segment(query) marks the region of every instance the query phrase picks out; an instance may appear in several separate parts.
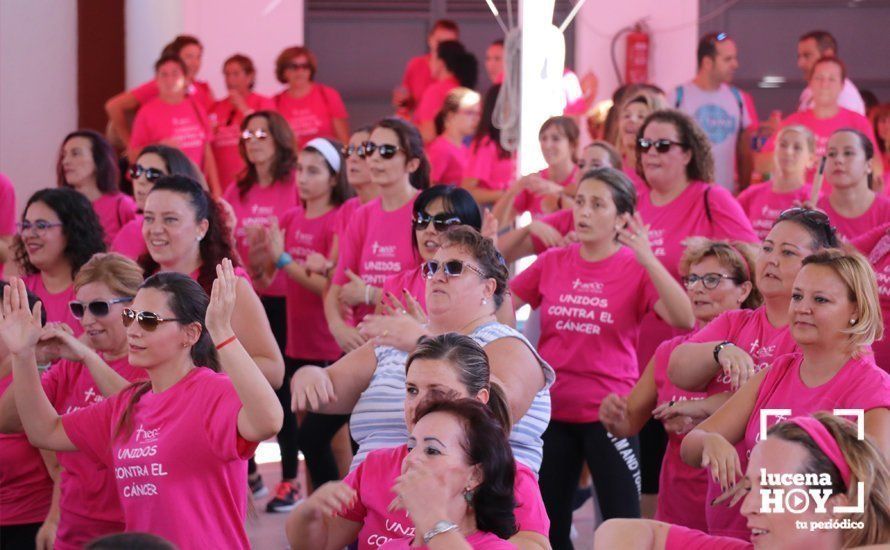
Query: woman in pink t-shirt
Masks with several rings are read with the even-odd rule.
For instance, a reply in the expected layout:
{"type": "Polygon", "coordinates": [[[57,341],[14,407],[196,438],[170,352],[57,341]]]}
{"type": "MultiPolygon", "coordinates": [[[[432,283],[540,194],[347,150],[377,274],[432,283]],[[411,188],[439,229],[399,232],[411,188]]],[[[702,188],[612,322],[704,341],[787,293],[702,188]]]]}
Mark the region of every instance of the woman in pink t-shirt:
{"type": "Polygon", "coordinates": [[[634,183],[639,194],[646,190],[646,185],[638,172],[637,155],[637,144],[638,132],[646,118],[652,113],[667,107],[663,94],[657,94],[648,90],[639,90],[626,99],[619,107],[616,136],[614,144],[620,153],[623,163],[623,170],[634,183]]]}
{"type": "Polygon", "coordinates": [[[450,91],[446,97],[441,109],[435,119],[437,137],[428,144],[427,153],[431,166],[431,184],[461,185],[468,161],[469,149],[465,144],[466,140],[475,134],[480,118],[479,94],[467,88],[458,87],[450,91]]]}
{"type": "Polygon", "coordinates": [[[876,192],[875,177],[872,170],[872,163],[875,149],[867,136],[858,131],[850,129],[840,129],[832,134],[827,145],[825,172],[825,182],[831,186],[830,194],[821,196],[817,204],[818,208],[826,212],[840,234],[847,239],[852,239],[890,220],[890,198],[885,194],[876,192]]]}
{"type": "MultiPolygon", "coordinates": [[[[221,262],[210,299],[192,278],[179,273],[161,273],[147,279],[123,314],[131,365],[145,370],[149,380],[132,385],[102,402],[60,416],[41,392],[34,350],[41,328],[18,298],[6,302],[2,314],[2,335],[13,354],[16,401],[27,434],[39,447],[59,451],[80,451],[95,462],[114,471],[127,531],[142,531],[160,535],[183,549],[214,547],[249,548],[244,526],[247,498],[246,461],[260,442],[272,436],[281,425],[281,409],[271,388],[232,330],[231,319],[235,308],[238,280],[230,261],[221,262]]],[[[21,297],[25,287],[17,282],[21,297]]]]}
{"type": "Polygon", "coordinates": [[[461,185],[469,191],[481,206],[491,206],[500,199],[516,176],[516,161],[514,153],[505,150],[501,144],[500,130],[494,126],[492,119],[501,84],[495,84],[485,93],[482,103],[482,112],[475,136],[470,144],[467,164],[461,185]]]}
{"type": "Polygon", "coordinates": [[[444,103],[447,94],[456,87],[475,88],[478,77],[478,63],[474,55],[466,49],[464,45],[456,40],[446,40],[438,43],[429,64],[433,81],[424,91],[415,111],[413,120],[417,125],[425,144],[431,142],[436,136],[435,120],[444,103]]]}
{"type": "MultiPolygon", "coordinates": [[[[380,192],[379,187],[372,181],[366,153],[365,145],[370,138],[371,126],[358,129],[353,133],[348,143],[341,151],[345,164],[345,170],[346,178],[355,195],[344,203],[338,211],[337,235],[342,238],[356,210],[361,206],[368,203],[379,196],[380,192]]],[[[335,259],[338,254],[333,254],[335,259]]]]}
{"type": "Polygon", "coordinates": [[[301,46],[285,48],[277,57],[275,74],[279,82],[288,86],[273,98],[275,107],[289,123],[294,133],[297,147],[301,148],[310,140],[316,137],[334,138],[342,143],[348,142],[349,134],[348,113],[340,95],[334,88],[314,82],[318,66],[316,57],[309,49],[301,46]]]}
{"type": "Polygon", "coordinates": [[[535,217],[569,207],[568,203],[562,205],[562,198],[572,198],[577,183],[576,179],[578,175],[577,152],[580,136],[578,126],[570,117],[556,116],[550,118],[542,124],[538,135],[540,147],[548,167],[540,172],[522,177],[512,184],[493,207],[493,213],[497,219],[500,227],[509,227],[517,216],[527,211],[535,217]]]}
{"type": "Polygon", "coordinates": [[[813,165],[815,158],[815,138],[809,129],[801,125],[792,125],[782,128],[777,135],[777,145],[774,155],[774,172],[770,181],[752,185],[740,193],[737,199],[751,222],[760,239],[764,239],[780,214],[791,207],[811,200],[811,186],[807,182],[807,172],[813,165]]]}
{"type": "MultiPolygon", "coordinates": [[[[735,487],[737,476],[745,470],[751,450],[760,437],[761,424],[770,422],[761,413],[766,410],[785,409],[780,415],[803,415],[822,410],[855,408],[864,411],[865,432],[873,437],[879,449],[886,453],[890,443],[883,427],[890,418],[890,376],[875,365],[869,345],[883,333],[877,288],[873,272],[866,259],[857,253],[833,249],[818,252],[808,257],[795,280],[793,297],[790,309],[792,335],[801,352],[785,355],[775,360],[770,368],[757,373],[734,394],[726,404],[685,438],[681,447],[682,458],[689,466],[708,467],[712,479],[722,491],[735,487]]],[[[708,525],[710,534],[745,537],[749,534],[736,507],[713,507],[709,510],[708,525]]],[[[721,490],[709,490],[709,499],[714,500],[721,490]]]]}
{"type": "Polygon", "coordinates": [[[639,376],[635,347],[643,315],[653,310],[673,326],[689,329],[694,325],[693,309],[682,287],[654,255],[639,215],[635,215],[636,193],[631,181],[620,171],[604,168],[585,173],[575,196],[574,219],[579,243],[558,249],[552,249],[539,256],[535,263],[512,280],[511,288],[517,308],[525,302],[541,312],[540,354],[555,368],[558,376],[551,390],[552,408],[551,421],[544,435],[544,456],[541,472],[542,493],[552,522],[550,536],[556,547],[570,547],[571,501],[584,461],[589,465],[603,517],[636,517],[640,512],[636,481],[637,464],[623,459],[622,450],[633,447],[636,456],[636,440],[611,440],[599,419],[598,406],[609,393],[629,393],[639,376]]]}
{"type": "MultiPolygon", "coordinates": [[[[855,238],[851,242],[861,253],[867,257],[875,272],[879,291],[882,314],[885,326],[890,322],[890,221],[889,221],[855,238]]],[[[886,338],[873,342],[872,347],[877,365],[886,371],[890,372],[890,338],[886,338]]]]}
{"type": "Polygon", "coordinates": [[[410,230],[412,207],[418,190],[429,188],[429,164],[418,132],[410,123],[397,119],[384,119],[375,126],[365,147],[365,153],[371,175],[371,180],[380,190],[380,197],[357,209],[339,243],[337,267],[330,287],[325,297],[325,312],[329,327],[338,344],[345,353],[351,351],[365,343],[355,326],[367,314],[372,313],[381,296],[382,285],[388,277],[416,266],[420,263],[412,247],[410,230]],[[352,322],[347,322],[351,314],[352,322]]]}
{"type": "Polygon", "coordinates": [[[73,280],[78,270],[95,254],[106,250],[101,225],[87,198],[72,188],[42,189],[30,197],[24,209],[13,246],[17,268],[29,290],[41,299],[48,322],[66,323],[78,336],[82,331],[82,327],[68,309],[68,302],[74,298],[73,280]]]}
{"type": "MultiPolygon", "coordinates": [[[[166,175],[182,175],[200,182],[204,182],[203,176],[195,164],[178,148],[157,144],[144,147],[135,162],[130,167],[128,172],[132,183],[135,202],[137,210],[135,217],[121,228],[111,245],[110,250],[135,260],[148,253],[142,234],[143,217],[142,213],[148,194],[157,180],[166,175]]],[[[206,183],[201,184],[206,188],[206,183]]]]}
{"type": "Polygon", "coordinates": [[[217,165],[220,185],[223,192],[240,178],[247,167],[240,153],[240,146],[243,129],[242,124],[246,117],[258,111],[269,111],[275,108],[274,102],[268,97],[255,93],[253,89],[255,82],[256,70],[251,59],[243,54],[236,54],[226,60],[223,67],[226,85],[229,95],[225,98],[216,102],[209,110],[209,118],[212,131],[211,145],[217,165]]]}
{"type": "Polygon", "coordinates": [[[179,57],[172,55],[164,55],[155,64],[156,78],[159,90],[159,96],[146,103],[138,112],[133,124],[133,130],[128,149],[128,158],[135,158],[144,146],[159,143],[180,148],[203,172],[214,196],[220,196],[220,185],[214,156],[210,145],[211,129],[206,110],[194,97],[187,95],[185,65],[179,57]]]}
{"type": "MultiPolygon", "coordinates": [[[[741,508],[752,540],[709,535],[697,530],[652,520],[612,520],[602,525],[595,533],[596,548],[660,549],[673,550],[737,550],[787,548],[884,548],[889,541],[887,503],[890,496],[890,476],[884,455],[874,445],[873,441],[860,439],[855,426],[848,420],[822,412],[811,416],[798,416],[773,426],[768,431],[769,438],[759,441],[752,452],[746,475],[738,486],[746,491],[737,495],[736,499],[744,499],[741,508]],[[767,502],[761,492],[778,490],[783,492],[820,490],[828,500],[821,511],[812,499],[804,507],[775,509],[775,504],[767,502]],[[781,475],[809,474],[816,482],[827,476],[824,483],[811,484],[805,479],[777,484],[763,478],[763,471],[776,480],[781,475]],[[828,508],[849,505],[857,501],[863,503],[862,511],[839,515],[828,508]],[[840,528],[828,525],[841,520],[864,528],[840,528]],[[769,513],[762,511],[763,506],[773,509],[769,513]]],[[[773,493],[768,498],[776,498],[779,494],[773,493]]]]}
{"type": "MultiPolygon", "coordinates": [[[[359,539],[359,549],[373,548],[389,539],[404,537],[414,525],[404,510],[390,510],[389,505],[393,497],[391,490],[402,472],[402,463],[410,452],[406,445],[374,451],[342,482],[336,482],[314,494],[303,508],[293,514],[288,521],[288,537],[292,542],[303,540],[302,533],[311,532],[314,509],[329,503],[330,495],[342,492],[355,494],[353,502],[329,521],[327,532],[328,540],[342,538],[352,540],[359,539]]],[[[449,398],[462,399],[471,398],[487,404],[493,415],[506,430],[510,430],[509,406],[500,387],[490,382],[490,365],[485,352],[473,339],[452,333],[423,339],[408,358],[406,364],[405,421],[409,431],[414,429],[417,406],[431,398],[447,394],[449,398]]],[[[517,464],[515,491],[518,533],[510,540],[521,547],[521,543],[545,543],[549,525],[534,474],[523,464],[517,464]]],[[[316,540],[304,540],[308,547],[324,546],[316,540]]]]}
{"type": "Polygon", "coordinates": [[[134,218],[136,211],[136,206],[132,198],[119,191],[120,173],[114,152],[108,142],[99,134],[91,130],[80,130],[68,134],[62,142],[57,166],[58,186],[73,188],[89,199],[104,231],[104,238],[106,245],[110,245],[123,226],[134,218]]]}
{"type": "MultiPolygon", "coordinates": [[[[184,176],[169,176],[159,179],[148,195],[144,208],[143,236],[149,252],[139,259],[147,275],[170,271],[192,276],[206,291],[212,288],[215,277],[215,266],[225,258],[237,258],[233,244],[222,221],[219,206],[198,183],[184,176]]],[[[247,278],[240,276],[237,283],[238,289],[237,300],[238,314],[233,320],[234,330],[248,352],[273,387],[280,387],[284,369],[283,359],[260,300],[247,278]]]]}
{"type": "MultiPolygon", "coordinates": [[[[685,465],[679,457],[679,448],[684,434],[719,408],[730,395],[724,392],[689,392],[675,387],[667,377],[668,360],[673,349],[688,339],[689,335],[681,335],[660,345],[629,395],[609,394],[600,406],[600,419],[610,433],[618,437],[629,437],[637,435],[652,415],[662,421],[668,434],[668,445],[661,465],[655,519],[699,529],[707,529],[704,515],[707,478],[703,472],[685,465]]],[[[681,260],[680,269],[697,322],[697,328],[701,328],[726,310],[758,308],[762,299],[753,282],[754,255],[746,244],[704,240],[689,246],[681,260]]],[[[647,501],[648,494],[643,496],[642,507],[654,507],[656,503],[647,501]]]]}

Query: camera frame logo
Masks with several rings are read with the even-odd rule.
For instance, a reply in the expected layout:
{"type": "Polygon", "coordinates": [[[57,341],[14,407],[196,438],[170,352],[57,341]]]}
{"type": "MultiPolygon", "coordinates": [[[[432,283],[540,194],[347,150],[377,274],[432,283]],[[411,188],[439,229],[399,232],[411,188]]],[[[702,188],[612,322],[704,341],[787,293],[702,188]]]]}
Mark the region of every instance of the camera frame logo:
{"type": "MultiPolygon", "coordinates": [[[[810,509],[811,504],[815,503],[815,513],[829,513],[825,505],[832,494],[830,477],[829,473],[815,474],[769,474],[762,469],[761,478],[769,481],[767,488],[760,488],[761,500],[760,513],[778,513],[789,512],[793,514],[801,514],[810,509]],[[805,484],[808,488],[804,489],[800,486],[805,484]]],[[[791,409],[761,409],[760,414],[760,440],[766,440],[770,417],[778,417],[780,421],[792,417],[791,409]]],[[[860,480],[857,484],[857,503],[853,506],[834,506],[831,511],[836,514],[864,514],[864,483],[860,480]]],[[[833,409],[832,415],[856,418],[858,440],[864,440],[864,409],[833,409]]]]}

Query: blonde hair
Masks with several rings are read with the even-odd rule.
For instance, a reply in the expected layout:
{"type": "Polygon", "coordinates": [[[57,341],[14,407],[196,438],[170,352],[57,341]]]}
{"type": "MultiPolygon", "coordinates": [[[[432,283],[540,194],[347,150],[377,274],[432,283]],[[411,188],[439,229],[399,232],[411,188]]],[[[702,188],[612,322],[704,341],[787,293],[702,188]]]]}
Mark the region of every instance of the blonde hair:
{"type": "Polygon", "coordinates": [[[626,151],[623,142],[621,128],[623,121],[622,115],[625,109],[630,105],[634,103],[640,103],[646,106],[649,110],[649,115],[653,112],[667,108],[663,95],[644,90],[640,90],[629,97],[620,104],[618,112],[617,129],[614,145],[622,155],[626,155],[629,153],[635,155],[635,144],[631,147],[631,151],[626,151]]]}
{"type": "Polygon", "coordinates": [[[842,249],[824,249],[805,258],[801,265],[820,265],[832,269],[841,279],[847,287],[849,300],[856,304],[856,318],[854,323],[843,331],[849,338],[852,353],[854,357],[858,356],[875,341],[882,339],[884,330],[879,299],[879,292],[874,272],[867,259],[854,249],[846,247],[842,249]]]}
{"type": "Polygon", "coordinates": [[[808,433],[794,422],[782,422],[770,428],[768,434],[804,446],[811,458],[804,466],[801,473],[828,473],[832,480],[832,493],[845,494],[851,503],[858,502],[858,483],[863,482],[864,500],[864,512],[850,514],[849,520],[863,523],[863,529],[845,529],[843,535],[843,548],[849,548],[890,542],[890,470],[884,457],[869,437],[859,440],[856,426],[852,422],[825,412],[818,412],[813,415],[828,431],[837,443],[851,472],[850,486],[846,487],[836,466],[819,447],[808,433]]]}
{"type": "Polygon", "coordinates": [[[776,142],[778,142],[785,134],[794,132],[799,134],[804,137],[806,143],[810,154],[815,154],[816,148],[815,136],[811,130],[805,126],[798,124],[786,126],[777,131],[776,142]]]}
{"type": "Polygon", "coordinates": [[[75,277],[73,284],[75,291],[90,283],[104,283],[113,293],[123,296],[135,296],[143,281],[143,270],[135,261],[116,253],[97,253],[83,265],[75,277]]]}
{"type": "Polygon", "coordinates": [[[753,277],[756,254],[751,244],[738,241],[719,241],[702,238],[692,238],[689,242],[679,262],[679,273],[684,276],[688,275],[691,266],[699,263],[710,256],[716,258],[720,265],[729,270],[735,283],[739,285],[745,282],[751,282],[751,291],[740,307],[744,309],[755,309],[762,304],[763,299],[753,277]]]}
{"type": "Polygon", "coordinates": [[[441,108],[434,120],[437,134],[441,134],[445,128],[445,121],[448,115],[456,113],[464,106],[479,104],[481,101],[481,96],[473,90],[465,87],[457,87],[448,92],[441,108]]]}

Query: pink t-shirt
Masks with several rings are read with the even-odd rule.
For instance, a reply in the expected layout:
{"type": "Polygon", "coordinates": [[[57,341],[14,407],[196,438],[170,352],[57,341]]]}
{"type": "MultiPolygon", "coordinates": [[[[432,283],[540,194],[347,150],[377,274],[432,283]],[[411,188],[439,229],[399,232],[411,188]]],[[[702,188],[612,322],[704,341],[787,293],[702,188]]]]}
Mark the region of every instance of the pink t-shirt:
{"type": "Polygon", "coordinates": [[[759,239],[765,239],[773,224],[782,212],[794,206],[795,201],[801,202],[810,200],[812,188],[809,183],[794,191],[782,193],[774,191],[772,181],[750,186],[738,195],[737,200],[747,215],[759,239]]]}
{"type": "MultiPolygon", "coordinates": [[[[536,218],[543,214],[542,204],[545,196],[536,194],[526,188],[521,190],[514,199],[514,208],[518,213],[529,212],[536,218]]],[[[568,177],[561,181],[556,183],[564,188],[575,182],[579,171],[578,167],[574,166],[568,177]]],[[[549,173],[549,169],[545,169],[537,173],[540,177],[547,180],[551,180],[549,173]]]]}
{"type": "MultiPolygon", "coordinates": [[[[347,475],[343,481],[358,493],[355,504],[339,513],[344,519],[363,524],[358,539],[358,549],[363,550],[377,548],[391,539],[408,538],[409,542],[415,535],[414,525],[404,510],[389,511],[389,506],[395,495],[390,491],[401,472],[402,464],[408,453],[407,445],[372,451],[358,467],[347,475]]],[[[519,531],[529,531],[548,536],[550,523],[545,510],[535,474],[527,467],[516,461],[516,475],[514,485],[514,493],[517,506],[514,513],[519,531]]]]}
{"type": "Polygon", "coordinates": [[[426,151],[431,167],[431,180],[432,184],[460,185],[468,162],[469,148],[463,145],[455,145],[443,135],[439,135],[427,146],[426,151]]]}
{"type": "Polygon", "coordinates": [[[836,228],[838,233],[846,239],[852,239],[890,221],[890,197],[882,194],[876,194],[873,202],[866,212],[855,218],[848,218],[838,213],[832,206],[828,196],[823,196],[817,203],[817,207],[822,210],[828,215],[832,225],[836,228]]]}
{"type": "Polygon", "coordinates": [[[142,228],[144,217],[142,214],[136,214],[134,218],[122,227],[113,241],[110,248],[112,252],[116,252],[134,260],[138,260],[139,256],[149,253],[142,233],[142,228]]]}
{"type": "Polygon", "coordinates": [[[636,171],[635,165],[628,164],[628,161],[625,157],[622,168],[622,172],[632,181],[637,192],[638,196],[644,192],[648,192],[649,188],[643,179],[636,171]]]}
{"type": "MultiPolygon", "coordinates": [[[[760,385],[756,401],[748,421],[744,439],[735,445],[741,464],[742,471],[746,470],[751,451],[760,439],[760,411],[764,409],[786,409],[792,412],[787,416],[772,416],[768,421],[769,426],[791,417],[808,415],[816,412],[852,408],[866,410],[890,407],[890,375],[878,368],[870,355],[848,361],[831,380],[817,387],[810,387],[804,384],[799,375],[803,354],[791,353],[776,359],[760,385]]],[[[747,521],[739,512],[741,502],[734,507],[719,506],[707,508],[709,531],[713,535],[730,536],[747,539],[750,534],[746,527],[747,521]]],[[[709,480],[708,502],[721,494],[720,486],[709,480]]]]}
{"type": "MultiPolygon", "coordinates": [[[[60,452],[57,457],[62,468],[61,481],[60,509],[62,513],[58,534],[64,548],[77,548],[96,537],[120,531],[124,526],[124,518],[116,490],[114,472],[110,467],[98,467],[89,455],[81,452],[60,452]]],[[[65,415],[105,400],[85,364],[61,359],[42,375],[41,381],[44,391],[57,413],[65,415]]],[[[109,363],[110,368],[129,381],[142,380],[148,378],[145,370],[130,366],[127,356],[109,363]]]]}
{"type": "Polygon", "coordinates": [[[286,119],[293,130],[297,147],[302,148],[307,142],[316,137],[335,138],[333,123],[333,119],[348,119],[346,108],[339,93],[333,88],[319,84],[313,84],[309,92],[305,96],[298,98],[293,97],[286,89],[274,97],[275,108],[286,119]]]}
{"type": "MultiPolygon", "coordinates": [[[[212,130],[211,144],[216,162],[220,184],[224,190],[235,182],[241,171],[245,169],[246,165],[239,152],[239,145],[241,134],[241,125],[245,117],[242,111],[236,108],[232,103],[229,97],[215,103],[209,110],[208,116],[212,130]]],[[[275,106],[271,98],[252,92],[244,100],[252,111],[274,110],[275,106]]]]}
{"type": "Polygon", "coordinates": [[[498,146],[486,136],[470,144],[468,160],[463,178],[477,179],[479,187],[492,190],[503,190],[507,189],[516,176],[516,162],[515,155],[509,154],[505,159],[500,156],[498,146]]]}
{"type": "Polygon", "coordinates": [[[79,336],[84,332],[80,322],[70,311],[68,303],[76,299],[73,284],[60,292],[53,294],[48,291],[43,282],[41,273],[22,276],[27,289],[41,299],[47,322],[63,322],[72,328],[75,336],[79,336]]]}
{"type": "MultiPolygon", "coordinates": [[[[16,234],[16,199],[14,186],[9,178],[0,172],[0,237],[7,237],[16,234]]],[[[0,262],[0,278],[3,278],[4,264],[0,262]]]]}
{"type": "MultiPolygon", "coordinates": [[[[339,245],[339,257],[333,284],[344,285],[350,281],[345,272],[348,268],[366,283],[380,288],[389,276],[416,267],[419,263],[419,257],[415,252],[411,236],[412,228],[411,223],[413,208],[413,199],[394,211],[384,211],[380,197],[357,209],[348,228],[339,245]]],[[[365,315],[372,313],[375,307],[361,304],[354,309],[355,322],[359,323],[365,315]]]]}
{"type": "Polygon", "coordinates": [[[725,537],[713,536],[698,530],[676,525],[671,525],[669,529],[664,548],[666,550],[746,550],[753,549],[753,544],[747,541],[732,537],[725,537]]]}
{"type": "MultiPolygon", "coordinates": [[[[251,227],[269,227],[273,218],[277,219],[280,227],[283,214],[298,205],[298,194],[294,179],[287,181],[280,181],[267,186],[253,185],[242,198],[238,185],[228,186],[222,197],[233,207],[237,220],[235,231],[235,244],[243,265],[247,263],[249,250],[247,230],[251,227]]],[[[287,275],[280,271],[268,287],[256,292],[265,296],[285,296],[286,282],[287,275]]]]}
{"type": "Polygon", "coordinates": [[[398,273],[386,279],[382,287],[384,292],[390,292],[396,296],[404,305],[405,301],[403,294],[405,290],[418,301],[422,309],[426,311],[425,297],[426,285],[426,279],[423,277],[420,265],[409,270],[398,273]]]}
{"type": "Polygon", "coordinates": [[[355,213],[362,205],[360,198],[356,196],[349,199],[338,208],[338,219],[336,225],[336,230],[337,234],[340,238],[341,242],[344,235],[355,213]]]}
{"type": "MultiPolygon", "coordinates": [[[[680,455],[680,448],[684,435],[667,432],[668,440],[660,472],[657,508],[655,516],[656,520],[701,530],[707,530],[707,523],[705,517],[705,494],[707,490],[707,474],[705,470],[691,467],[684,463],[680,455]]],[[[653,357],[654,363],[653,373],[657,391],[657,406],[673,401],[700,400],[708,396],[707,392],[690,392],[679,388],[672,384],[667,374],[670,355],[677,346],[689,340],[693,333],[688,333],[664,342],[658,346],[653,357]]]]}
{"type": "MultiPolygon", "coordinates": [[[[852,244],[861,252],[867,256],[874,270],[877,280],[881,307],[885,328],[890,322],[890,220],[852,240],[852,244]]],[[[890,371],[890,337],[884,336],[881,340],[872,343],[872,347],[877,365],[886,371],[890,371]]]]}
{"type": "Polygon", "coordinates": [[[133,199],[127,195],[120,193],[102,195],[102,196],[91,203],[105,233],[105,244],[110,246],[123,226],[135,218],[137,208],[133,199]]]}
{"type": "Polygon", "coordinates": [[[203,168],[205,147],[211,136],[208,118],[203,106],[196,100],[190,96],[175,104],[168,103],[158,98],[151,100],[140,108],[134,120],[130,144],[133,149],[140,150],[145,146],[171,140],[199,167],[203,168]]]}
{"type": "MultiPolygon", "coordinates": [[[[835,116],[824,119],[819,119],[815,117],[813,110],[800,111],[793,113],[783,120],[779,127],[779,130],[787,126],[798,124],[809,128],[815,136],[816,144],[815,155],[824,157],[828,141],[832,133],[842,128],[851,128],[861,131],[872,141],[875,151],[879,151],[873,130],[867,118],[860,114],[841,107],[835,116]]],[[[776,133],[766,143],[762,151],[767,153],[775,151],[776,133]]]]}
{"type": "Polygon", "coordinates": [[[250,548],[244,525],[247,501],[247,461],[259,445],[241,437],[237,429],[237,420],[242,404],[229,377],[198,366],[162,393],[146,392],[133,407],[131,429],[115,436],[117,426],[136,387],[132,387],[96,405],[62,416],[62,425],[67,435],[82,453],[116,472],[118,493],[123,508],[127,531],[149,532],[164,537],[182,549],[227,548],[250,548]]]}
{"type": "Polygon", "coordinates": [[[598,420],[598,409],[602,400],[610,393],[629,394],[639,376],[635,349],[642,317],[652,309],[659,298],[647,272],[638,262],[630,249],[622,248],[608,258],[594,262],[585,261],[580,254],[581,244],[574,244],[561,248],[550,249],[539,256],[535,262],[511,281],[511,292],[540,312],[541,333],[538,348],[540,354],[557,372],[556,380],[550,391],[552,404],[551,419],[567,422],[594,422],[598,420]]]}
{"type": "MultiPolygon", "coordinates": [[[[15,434],[0,434],[0,525],[4,526],[43,522],[49,509],[53,490],[53,482],[48,473],[39,451],[29,443],[27,436],[23,433],[15,434]]],[[[0,380],[0,396],[4,395],[14,380],[10,374],[0,380]]]]}
{"type": "MultiPolygon", "coordinates": [[[[214,105],[214,100],[212,92],[207,82],[198,80],[195,80],[188,85],[187,94],[195,98],[205,109],[209,110],[214,105]]],[[[140,104],[144,104],[153,99],[159,97],[159,90],[156,79],[152,79],[129,91],[137,100],[140,104]]]]}
{"type": "Polygon", "coordinates": [[[435,80],[424,90],[414,114],[415,123],[433,122],[435,118],[441,109],[448,93],[453,89],[460,86],[459,81],[452,76],[443,80],[435,80]]]}
{"type": "Polygon", "coordinates": [[[406,66],[403,78],[402,84],[409,92],[415,106],[419,103],[425,91],[434,81],[429,64],[430,58],[429,53],[411,58],[406,66]]]}
{"type": "MultiPolygon", "coordinates": [[[[308,360],[333,361],[340,357],[342,351],[332,336],[325,317],[322,297],[314,293],[281,271],[277,274],[284,277],[286,294],[287,328],[287,343],[285,352],[288,357],[308,360]]],[[[298,263],[304,263],[309,254],[315,252],[328,257],[336,235],[336,225],[339,218],[338,212],[335,208],[316,218],[307,218],[303,207],[296,207],[281,215],[281,224],[285,237],[285,249],[298,263]]]]}
{"type": "MultiPolygon", "coordinates": [[[[506,540],[501,539],[492,533],[477,531],[465,537],[467,542],[473,550],[515,550],[517,547],[512,543],[506,540]]],[[[380,546],[380,550],[407,550],[415,548],[426,548],[428,546],[412,547],[414,537],[404,537],[406,538],[391,539],[380,546]]]]}

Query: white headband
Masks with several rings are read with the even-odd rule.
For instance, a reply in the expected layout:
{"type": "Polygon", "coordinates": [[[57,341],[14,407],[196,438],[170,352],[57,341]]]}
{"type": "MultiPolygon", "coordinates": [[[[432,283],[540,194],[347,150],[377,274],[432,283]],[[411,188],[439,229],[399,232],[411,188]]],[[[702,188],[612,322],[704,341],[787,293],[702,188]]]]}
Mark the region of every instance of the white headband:
{"type": "Polygon", "coordinates": [[[323,138],[314,138],[305,145],[305,147],[311,147],[319,152],[325,159],[335,172],[340,173],[341,159],[340,154],[332,144],[327,140],[323,138]]]}

